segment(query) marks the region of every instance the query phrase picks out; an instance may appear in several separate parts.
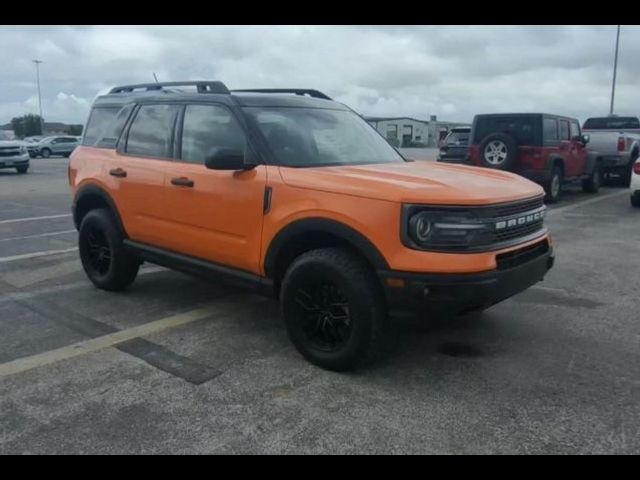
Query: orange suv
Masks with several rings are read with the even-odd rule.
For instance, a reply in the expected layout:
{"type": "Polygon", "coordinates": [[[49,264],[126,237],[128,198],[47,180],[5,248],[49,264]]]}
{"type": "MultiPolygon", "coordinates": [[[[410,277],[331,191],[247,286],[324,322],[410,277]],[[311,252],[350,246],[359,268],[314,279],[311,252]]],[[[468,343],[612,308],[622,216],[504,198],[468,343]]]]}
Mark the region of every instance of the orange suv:
{"type": "Polygon", "coordinates": [[[305,358],[321,367],[338,371],[351,369],[381,352],[389,311],[410,310],[427,313],[460,313],[487,308],[541,281],[553,263],[552,243],[544,223],[543,188],[513,173],[466,166],[407,160],[355,112],[318,91],[273,89],[230,91],[221,82],[173,82],[117,87],[94,102],[81,144],[72,154],[68,173],[73,196],[73,217],[79,232],[79,252],[86,275],[98,288],[115,291],[126,289],[134,280],[143,261],[255,288],[279,298],[288,335],[305,358]]]}

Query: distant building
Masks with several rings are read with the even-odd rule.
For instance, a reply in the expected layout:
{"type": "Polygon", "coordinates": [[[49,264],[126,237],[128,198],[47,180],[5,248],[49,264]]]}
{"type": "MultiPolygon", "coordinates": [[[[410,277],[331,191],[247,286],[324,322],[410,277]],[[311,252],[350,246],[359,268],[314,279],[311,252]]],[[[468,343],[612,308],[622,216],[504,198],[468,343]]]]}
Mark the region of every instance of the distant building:
{"type": "Polygon", "coordinates": [[[439,142],[448,132],[451,128],[459,126],[471,126],[467,123],[443,121],[438,121],[436,116],[431,116],[429,120],[422,120],[409,117],[365,117],[365,120],[375,127],[392,145],[401,148],[408,148],[412,147],[423,148],[436,148],[439,142]]]}

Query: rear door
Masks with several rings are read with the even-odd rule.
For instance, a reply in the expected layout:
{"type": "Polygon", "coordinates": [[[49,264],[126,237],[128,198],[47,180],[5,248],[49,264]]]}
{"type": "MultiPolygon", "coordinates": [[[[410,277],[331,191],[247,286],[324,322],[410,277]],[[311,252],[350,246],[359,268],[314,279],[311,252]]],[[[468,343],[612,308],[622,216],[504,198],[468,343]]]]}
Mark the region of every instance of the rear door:
{"type": "Polygon", "coordinates": [[[166,209],[165,188],[165,172],[171,164],[173,155],[174,130],[180,106],[173,104],[143,104],[136,108],[127,129],[120,139],[117,149],[108,163],[106,177],[111,184],[110,188],[120,212],[126,230],[131,240],[166,248],[171,243],[168,238],[170,232],[166,209]]]}
{"type": "Polygon", "coordinates": [[[242,126],[232,111],[222,104],[188,104],[184,109],[179,123],[176,159],[169,167],[166,173],[166,193],[168,221],[167,243],[171,250],[254,273],[259,273],[260,252],[266,177],[266,168],[263,164],[249,171],[225,171],[207,169],[204,159],[218,149],[228,149],[244,151],[246,156],[253,154],[242,126]]]}

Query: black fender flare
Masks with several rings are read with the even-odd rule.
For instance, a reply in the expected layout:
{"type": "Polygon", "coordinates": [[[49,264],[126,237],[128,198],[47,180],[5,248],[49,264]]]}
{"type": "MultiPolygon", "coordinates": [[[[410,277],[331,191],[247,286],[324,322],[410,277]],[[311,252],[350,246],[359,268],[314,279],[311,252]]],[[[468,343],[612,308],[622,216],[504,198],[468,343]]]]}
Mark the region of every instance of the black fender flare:
{"type": "Polygon", "coordinates": [[[79,189],[74,197],[72,207],[72,213],[74,224],[77,230],[80,227],[79,214],[83,212],[78,211],[78,206],[82,201],[91,197],[100,199],[110,208],[118,227],[126,237],[126,232],[119,211],[113,198],[101,187],[93,184],[83,186],[79,189]]]}
{"type": "Polygon", "coordinates": [[[335,220],[319,217],[313,217],[293,221],[281,229],[274,237],[269,246],[265,256],[264,269],[267,277],[272,278],[277,270],[277,261],[281,254],[285,251],[287,246],[295,237],[312,232],[325,233],[337,237],[355,247],[371,264],[377,270],[381,269],[388,270],[389,264],[375,245],[364,235],[350,226],[335,220]]]}
{"type": "Polygon", "coordinates": [[[563,157],[561,155],[557,154],[551,154],[547,160],[546,167],[546,168],[550,173],[553,168],[554,164],[559,160],[563,167],[563,171],[564,169],[565,161],[563,157]]]}

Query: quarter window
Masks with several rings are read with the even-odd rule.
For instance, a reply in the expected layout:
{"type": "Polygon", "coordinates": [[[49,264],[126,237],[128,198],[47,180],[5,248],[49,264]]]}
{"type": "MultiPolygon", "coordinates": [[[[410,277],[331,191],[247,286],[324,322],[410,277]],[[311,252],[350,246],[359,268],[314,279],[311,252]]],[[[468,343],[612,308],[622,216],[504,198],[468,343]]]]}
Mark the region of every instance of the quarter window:
{"type": "Polygon", "coordinates": [[[158,157],[171,157],[172,147],[172,140],[175,117],[179,107],[175,105],[142,105],[139,110],[130,127],[126,147],[126,152],[135,155],[158,157]]]}
{"type": "Polygon", "coordinates": [[[216,153],[216,151],[226,149],[246,153],[246,138],[242,129],[233,116],[226,108],[214,105],[187,105],[185,112],[182,135],[181,160],[192,163],[204,163],[207,157],[216,153]]]}
{"type": "Polygon", "coordinates": [[[117,107],[103,107],[101,108],[94,108],[91,113],[85,131],[83,139],[83,145],[94,146],[98,140],[102,137],[105,130],[116,116],[121,108],[117,107]]]}

